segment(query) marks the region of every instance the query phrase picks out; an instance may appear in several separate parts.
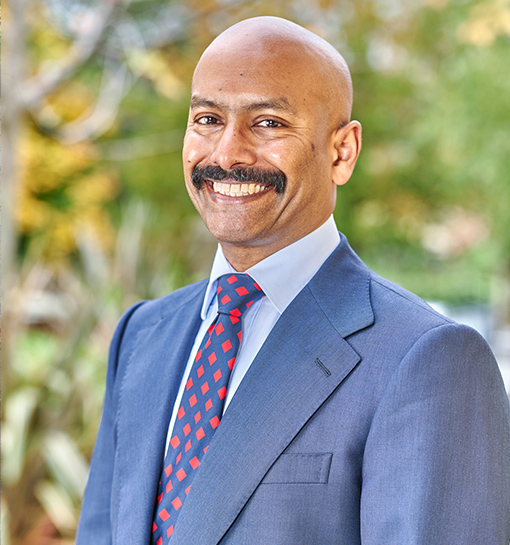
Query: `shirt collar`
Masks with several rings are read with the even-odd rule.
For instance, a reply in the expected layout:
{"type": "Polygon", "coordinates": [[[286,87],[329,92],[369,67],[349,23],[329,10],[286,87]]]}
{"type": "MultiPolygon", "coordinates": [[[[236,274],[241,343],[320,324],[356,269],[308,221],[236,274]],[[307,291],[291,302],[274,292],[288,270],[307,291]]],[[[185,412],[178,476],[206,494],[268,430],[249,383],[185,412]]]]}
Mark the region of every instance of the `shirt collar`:
{"type": "MultiPolygon", "coordinates": [[[[340,242],[340,236],[332,215],[328,220],[313,232],[268,257],[246,271],[261,287],[266,296],[281,314],[296,296],[311,279],[340,242]]],[[[224,274],[236,272],[225,257],[219,244],[205,295],[201,313],[202,319],[206,319],[208,311],[216,294],[216,280],[224,274]]]]}

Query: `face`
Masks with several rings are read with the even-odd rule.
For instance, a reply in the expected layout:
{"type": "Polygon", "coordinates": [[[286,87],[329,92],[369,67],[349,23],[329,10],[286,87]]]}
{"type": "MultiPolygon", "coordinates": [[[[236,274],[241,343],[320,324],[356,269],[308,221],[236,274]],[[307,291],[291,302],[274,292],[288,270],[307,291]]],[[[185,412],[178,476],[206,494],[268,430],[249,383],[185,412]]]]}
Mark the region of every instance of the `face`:
{"type": "Polygon", "coordinates": [[[233,48],[227,55],[224,51],[206,53],[197,67],[193,82],[189,121],[184,141],[183,158],[186,183],[191,199],[211,233],[221,243],[227,258],[235,266],[236,257],[244,256],[250,265],[306,235],[325,222],[334,209],[336,193],[332,173],[336,152],[332,141],[336,130],[320,99],[320,84],[311,72],[310,65],[292,50],[276,55],[233,48]]]}

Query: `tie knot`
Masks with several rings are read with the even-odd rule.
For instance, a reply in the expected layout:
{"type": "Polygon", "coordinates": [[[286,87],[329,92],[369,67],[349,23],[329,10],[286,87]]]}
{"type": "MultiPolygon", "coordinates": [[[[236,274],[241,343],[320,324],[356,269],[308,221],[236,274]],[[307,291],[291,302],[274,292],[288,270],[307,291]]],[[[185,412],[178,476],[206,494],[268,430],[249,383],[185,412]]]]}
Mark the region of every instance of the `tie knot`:
{"type": "Polygon", "coordinates": [[[229,314],[233,316],[239,317],[255,302],[261,298],[264,294],[259,285],[247,274],[228,274],[221,276],[218,280],[218,286],[217,290],[218,300],[218,312],[222,314],[229,314]]]}

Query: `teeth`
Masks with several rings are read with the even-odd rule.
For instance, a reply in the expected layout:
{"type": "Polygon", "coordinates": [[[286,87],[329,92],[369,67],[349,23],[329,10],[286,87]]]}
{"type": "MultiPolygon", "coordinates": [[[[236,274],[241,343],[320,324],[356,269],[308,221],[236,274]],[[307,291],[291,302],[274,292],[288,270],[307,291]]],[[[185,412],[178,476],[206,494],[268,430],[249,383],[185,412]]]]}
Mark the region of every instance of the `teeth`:
{"type": "Polygon", "coordinates": [[[234,197],[244,196],[256,194],[265,189],[265,186],[258,184],[231,184],[219,182],[213,182],[213,188],[214,192],[219,193],[223,195],[234,197]]]}

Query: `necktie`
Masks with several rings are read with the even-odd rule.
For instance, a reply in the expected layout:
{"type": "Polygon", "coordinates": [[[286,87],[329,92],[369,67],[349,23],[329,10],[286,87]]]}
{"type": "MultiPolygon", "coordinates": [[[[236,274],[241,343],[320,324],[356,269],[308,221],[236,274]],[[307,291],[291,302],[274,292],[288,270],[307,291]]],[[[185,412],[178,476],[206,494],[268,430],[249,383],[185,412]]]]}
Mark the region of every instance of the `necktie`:
{"type": "Polygon", "coordinates": [[[263,296],[262,290],[248,274],[228,274],[219,277],[217,290],[218,304],[218,315],[207,331],[198,350],[187,381],[164,462],[159,486],[152,530],[152,545],[168,544],[176,522],[195,475],[222,416],[229,378],[234,365],[242,334],[242,315],[252,304],[263,296]]]}

